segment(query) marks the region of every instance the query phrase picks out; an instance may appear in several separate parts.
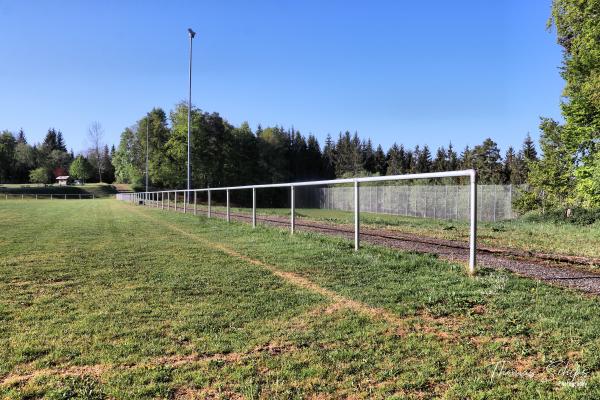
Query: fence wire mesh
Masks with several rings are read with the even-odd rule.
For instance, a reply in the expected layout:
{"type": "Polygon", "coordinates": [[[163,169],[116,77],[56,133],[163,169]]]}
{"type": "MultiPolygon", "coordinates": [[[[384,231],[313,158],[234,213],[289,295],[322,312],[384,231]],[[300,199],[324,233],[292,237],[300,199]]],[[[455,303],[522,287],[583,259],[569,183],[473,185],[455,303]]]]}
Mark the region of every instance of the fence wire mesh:
{"type": "MultiPolygon", "coordinates": [[[[365,212],[448,220],[469,220],[469,185],[362,185],[360,193],[360,209],[365,212]]],[[[516,218],[512,205],[517,189],[512,185],[478,185],[478,221],[498,221],[516,218]]],[[[315,208],[348,211],[352,211],[354,206],[354,187],[342,186],[330,186],[328,187],[313,187],[305,188],[297,194],[297,208],[315,208]]]]}

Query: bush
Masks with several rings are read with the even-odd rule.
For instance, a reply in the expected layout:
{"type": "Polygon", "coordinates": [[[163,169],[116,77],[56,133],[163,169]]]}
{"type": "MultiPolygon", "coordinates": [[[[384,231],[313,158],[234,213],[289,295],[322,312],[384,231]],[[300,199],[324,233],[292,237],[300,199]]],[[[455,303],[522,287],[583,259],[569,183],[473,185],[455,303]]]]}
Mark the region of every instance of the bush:
{"type": "Polygon", "coordinates": [[[140,183],[132,183],[130,186],[133,191],[136,192],[144,192],[145,190],[145,185],[140,183]]]}
{"type": "Polygon", "coordinates": [[[38,168],[30,171],[29,179],[31,183],[36,183],[45,184],[49,183],[49,179],[50,179],[48,172],[45,168],[38,168]]]}
{"type": "Polygon", "coordinates": [[[542,209],[542,203],[540,199],[536,193],[532,191],[518,190],[517,194],[513,201],[513,205],[516,211],[520,214],[524,214],[531,211],[538,210],[542,209]]]}
{"type": "Polygon", "coordinates": [[[600,221],[600,208],[589,209],[580,207],[575,207],[570,209],[570,214],[568,213],[568,209],[555,209],[549,210],[543,213],[537,211],[528,213],[522,219],[532,222],[568,223],[581,226],[590,225],[600,221]]]}

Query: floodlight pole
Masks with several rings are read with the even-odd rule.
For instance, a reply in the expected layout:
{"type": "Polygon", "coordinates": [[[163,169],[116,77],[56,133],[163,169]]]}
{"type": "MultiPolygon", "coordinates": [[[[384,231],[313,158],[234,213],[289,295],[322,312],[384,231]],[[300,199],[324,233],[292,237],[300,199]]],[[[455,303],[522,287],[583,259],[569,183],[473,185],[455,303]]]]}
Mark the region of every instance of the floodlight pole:
{"type": "Polygon", "coordinates": [[[147,125],[146,134],[146,155],[145,182],[146,192],[148,192],[148,188],[149,184],[148,185],[149,180],[148,176],[149,172],[149,166],[148,168],[149,158],[149,116],[147,116],[147,120],[146,127],[147,125]]]}
{"type": "Polygon", "coordinates": [[[191,111],[191,93],[192,85],[191,87],[192,75],[192,43],[195,36],[195,32],[190,28],[188,28],[189,37],[190,41],[189,62],[189,86],[188,109],[188,115],[187,144],[187,190],[191,190],[191,180],[190,149],[191,145],[190,140],[191,111]]]}

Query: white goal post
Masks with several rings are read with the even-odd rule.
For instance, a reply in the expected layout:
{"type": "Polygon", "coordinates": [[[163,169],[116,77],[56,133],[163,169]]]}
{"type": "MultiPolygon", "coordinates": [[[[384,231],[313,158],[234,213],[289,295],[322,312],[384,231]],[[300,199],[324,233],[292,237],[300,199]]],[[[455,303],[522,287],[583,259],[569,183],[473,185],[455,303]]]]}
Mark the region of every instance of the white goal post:
{"type": "Polygon", "coordinates": [[[117,199],[126,201],[148,203],[164,209],[166,201],[167,209],[171,209],[171,194],[173,194],[175,208],[177,212],[177,194],[183,193],[183,213],[187,212],[188,206],[192,204],[191,199],[193,195],[193,212],[197,215],[197,192],[208,192],[208,217],[211,218],[211,192],[226,191],[226,219],[230,222],[230,192],[237,190],[252,190],[252,226],[256,228],[256,189],[275,188],[290,188],[290,230],[293,235],[295,228],[295,188],[304,187],[343,184],[353,184],[354,190],[354,247],[357,251],[360,246],[360,184],[370,182],[380,182],[406,180],[429,179],[457,177],[470,177],[470,214],[469,263],[468,272],[473,275],[476,270],[477,203],[477,194],[476,173],[474,169],[467,170],[427,173],[338,179],[328,180],[270,184],[209,188],[185,190],[172,190],[148,192],[126,193],[117,194],[117,199]]]}

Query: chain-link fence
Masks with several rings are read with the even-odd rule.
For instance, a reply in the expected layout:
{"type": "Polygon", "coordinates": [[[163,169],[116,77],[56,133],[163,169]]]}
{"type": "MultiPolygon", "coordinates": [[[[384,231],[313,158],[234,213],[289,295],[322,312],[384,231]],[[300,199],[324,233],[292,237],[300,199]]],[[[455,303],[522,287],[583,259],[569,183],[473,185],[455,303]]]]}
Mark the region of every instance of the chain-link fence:
{"type": "MultiPolygon", "coordinates": [[[[360,192],[360,210],[366,212],[439,219],[469,220],[469,185],[362,185],[360,192]]],[[[516,213],[512,210],[513,199],[517,194],[515,185],[478,185],[478,221],[498,221],[516,218],[516,213]]],[[[327,187],[304,188],[302,194],[298,193],[297,207],[330,209],[352,211],[354,206],[353,187],[327,187]]]]}

